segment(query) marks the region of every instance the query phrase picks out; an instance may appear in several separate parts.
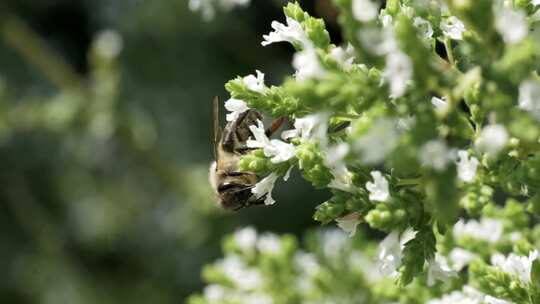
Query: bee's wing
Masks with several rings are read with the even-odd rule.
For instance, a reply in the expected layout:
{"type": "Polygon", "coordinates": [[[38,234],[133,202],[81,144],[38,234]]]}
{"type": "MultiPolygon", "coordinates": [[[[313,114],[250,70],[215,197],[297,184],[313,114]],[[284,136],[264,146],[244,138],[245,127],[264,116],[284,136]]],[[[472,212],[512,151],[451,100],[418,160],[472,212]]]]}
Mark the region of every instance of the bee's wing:
{"type": "Polygon", "coordinates": [[[215,159],[217,162],[218,154],[218,150],[220,143],[221,131],[220,127],[219,114],[219,100],[217,96],[215,96],[213,100],[213,133],[214,155],[215,159]]]}
{"type": "Polygon", "coordinates": [[[272,122],[271,126],[265,131],[266,136],[270,136],[281,127],[286,120],[286,117],[284,116],[279,118],[278,118],[272,122]]]}

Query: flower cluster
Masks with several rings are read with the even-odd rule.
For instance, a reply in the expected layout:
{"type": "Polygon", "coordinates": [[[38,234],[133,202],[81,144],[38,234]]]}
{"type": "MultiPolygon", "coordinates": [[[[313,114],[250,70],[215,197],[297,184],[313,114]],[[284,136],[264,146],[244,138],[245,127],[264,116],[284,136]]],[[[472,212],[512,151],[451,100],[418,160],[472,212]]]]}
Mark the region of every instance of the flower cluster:
{"type": "MultiPolygon", "coordinates": [[[[539,66],[540,40],[534,33],[540,29],[540,3],[536,1],[449,0],[445,1],[413,0],[388,0],[383,7],[373,0],[335,0],[345,43],[341,46],[333,45],[323,20],[311,17],[295,2],[284,7],[285,23],[273,21],[270,34],[263,36],[262,46],[288,41],[296,50],[291,63],[296,71],[279,86],[265,86],[263,73],[233,79],[225,85],[232,98],[226,102],[229,120],[251,107],[274,117],[287,117],[295,128],[283,132],[280,139],[268,139],[261,123],[251,129],[253,137],[247,146],[259,149],[243,158],[239,167],[265,177],[253,190],[254,195],[268,197],[275,181],[296,167],[314,187],[329,189],[334,196],[316,208],[314,218],[323,223],[335,222],[354,239],[361,226],[386,232],[378,254],[380,275],[404,285],[429,287],[429,303],[538,303],[540,299],[540,265],[537,261],[539,228],[532,219],[540,210],[540,79],[537,73],[539,66]],[[438,288],[441,282],[452,282],[449,288],[438,288]]],[[[360,290],[363,281],[358,279],[357,285],[360,290]]],[[[374,282],[369,290],[377,289],[374,282]]]]}

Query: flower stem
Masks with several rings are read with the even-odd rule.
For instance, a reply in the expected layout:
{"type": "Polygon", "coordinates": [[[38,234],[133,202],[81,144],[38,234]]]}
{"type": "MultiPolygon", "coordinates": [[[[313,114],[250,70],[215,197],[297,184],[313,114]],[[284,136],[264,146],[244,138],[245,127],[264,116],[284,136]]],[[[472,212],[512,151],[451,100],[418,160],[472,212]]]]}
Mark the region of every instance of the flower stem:
{"type": "Polygon", "coordinates": [[[407,178],[401,179],[397,182],[397,186],[415,186],[421,183],[422,179],[422,178],[418,177],[420,178],[407,178]]]}
{"type": "Polygon", "coordinates": [[[448,60],[452,66],[455,66],[455,64],[453,52],[451,44],[451,40],[449,38],[445,38],[444,40],[444,44],[448,60]]]}

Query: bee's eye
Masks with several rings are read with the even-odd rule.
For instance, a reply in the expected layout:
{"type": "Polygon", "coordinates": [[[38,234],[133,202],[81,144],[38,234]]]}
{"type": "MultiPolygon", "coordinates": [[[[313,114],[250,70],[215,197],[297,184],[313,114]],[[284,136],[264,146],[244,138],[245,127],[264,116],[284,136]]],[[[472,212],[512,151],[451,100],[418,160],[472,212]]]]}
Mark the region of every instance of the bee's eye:
{"type": "Polygon", "coordinates": [[[241,188],[245,187],[241,185],[236,183],[222,183],[218,185],[217,190],[219,193],[232,189],[237,188],[241,188]]]}
{"type": "Polygon", "coordinates": [[[229,172],[228,175],[231,176],[243,176],[247,174],[248,173],[242,172],[229,172]]]}
{"type": "Polygon", "coordinates": [[[217,191],[220,192],[220,193],[235,187],[235,185],[233,184],[227,183],[223,183],[219,185],[218,186],[217,191]]]}

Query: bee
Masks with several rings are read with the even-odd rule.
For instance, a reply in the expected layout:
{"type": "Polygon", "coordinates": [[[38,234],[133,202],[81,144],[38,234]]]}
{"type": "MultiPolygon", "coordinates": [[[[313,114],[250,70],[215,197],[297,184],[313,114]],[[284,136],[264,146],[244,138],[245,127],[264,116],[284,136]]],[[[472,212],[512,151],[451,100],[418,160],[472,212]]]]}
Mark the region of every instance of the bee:
{"type": "MultiPolygon", "coordinates": [[[[230,210],[238,210],[245,207],[264,204],[265,196],[258,198],[252,193],[252,189],[258,181],[258,176],[252,172],[241,172],[238,168],[238,163],[242,157],[254,149],[247,147],[246,141],[252,136],[249,126],[256,125],[258,120],[262,121],[263,117],[261,113],[253,109],[249,109],[241,114],[233,121],[228,122],[222,132],[220,127],[218,98],[216,96],[213,101],[213,113],[214,153],[215,159],[210,168],[209,177],[210,183],[217,195],[219,204],[225,209],[230,210]]],[[[267,136],[271,136],[284,123],[284,118],[279,118],[274,121],[270,127],[265,131],[267,136]]]]}

